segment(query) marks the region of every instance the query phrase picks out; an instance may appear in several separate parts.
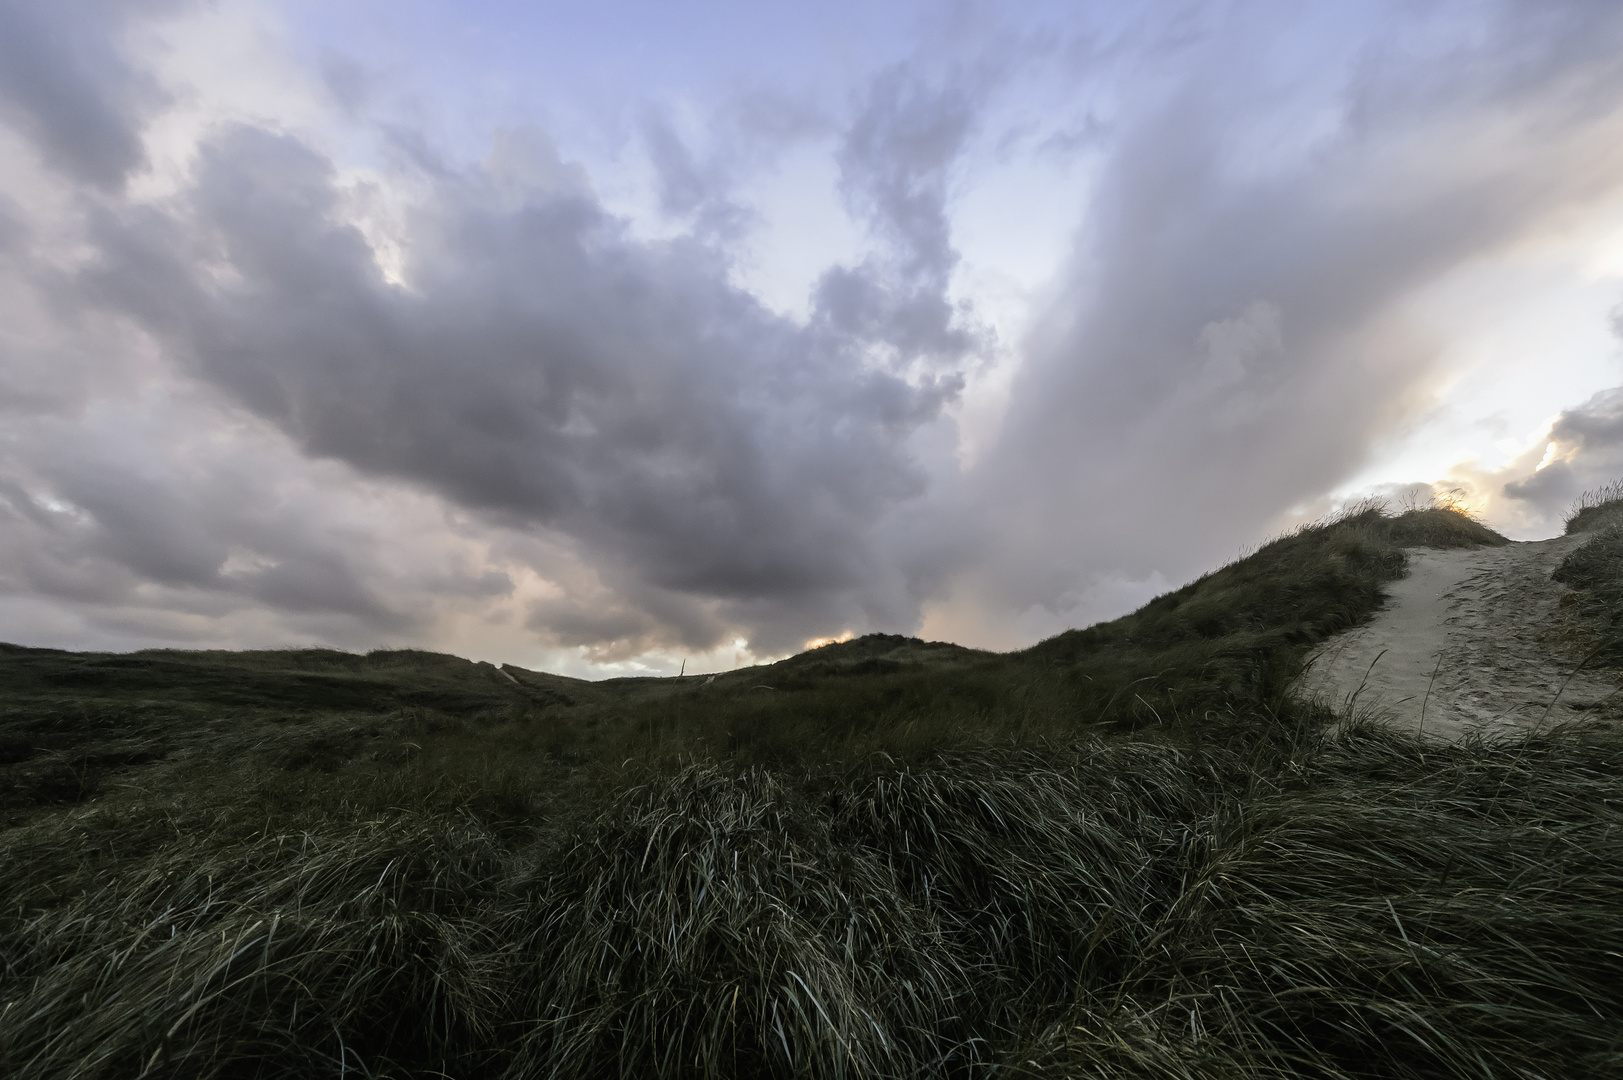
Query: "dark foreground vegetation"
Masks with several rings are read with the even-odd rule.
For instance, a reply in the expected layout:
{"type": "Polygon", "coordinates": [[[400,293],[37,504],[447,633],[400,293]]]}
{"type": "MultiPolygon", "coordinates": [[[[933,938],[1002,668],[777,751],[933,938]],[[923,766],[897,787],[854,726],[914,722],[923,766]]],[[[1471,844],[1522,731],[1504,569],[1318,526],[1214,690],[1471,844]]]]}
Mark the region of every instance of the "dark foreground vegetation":
{"type": "MultiPolygon", "coordinates": [[[[1342,724],[1290,691],[1313,644],[1373,613],[1413,547],[1504,542],[1457,512],[1365,510],[1280,540],[1124,618],[1004,656],[878,635],[719,677],[589,683],[416,652],[140,653],[118,656],[0,648],[0,1075],[35,1077],[969,1077],[1566,1077],[1623,1075],[1623,735],[1607,716],[1511,742],[1442,746],[1376,727],[1342,724]]],[[[1590,633],[1605,638],[1606,571],[1577,584],[1590,633]]]]}

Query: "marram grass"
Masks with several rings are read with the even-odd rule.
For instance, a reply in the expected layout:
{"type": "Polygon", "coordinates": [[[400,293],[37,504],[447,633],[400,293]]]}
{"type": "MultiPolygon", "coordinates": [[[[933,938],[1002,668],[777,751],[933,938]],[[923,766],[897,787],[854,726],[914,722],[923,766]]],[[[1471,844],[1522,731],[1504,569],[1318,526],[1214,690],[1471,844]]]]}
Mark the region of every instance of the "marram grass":
{"type": "MultiPolygon", "coordinates": [[[[242,837],[187,830],[110,872],[86,864],[28,884],[5,925],[0,1072],[24,1077],[403,1076],[529,1077],[732,1076],[891,1077],[985,1073],[1082,1076],[1569,1077],[1623,1069],[1623,817],[1617,740],[1566,731],[1517,746],[1484,743],[1445,749],[1376,730],[1354,729],[1260,765],[1230,751],[1093,743],[1046,754],[991,751],[789,786],[761,769],[734,775],[700,764],[625,795],[573,834],[538,848],[515,847],[455,815],[337,823],[306,833],[242,837]],[[78,892],[31,916],[26,908],[70,889],[78,892]]],[[[28,844],[95,843],[93,820],[7,834],[6,866],[46,865],[28,844]]]]}
{"type": "Polygon", "coordinates": [[[1474,744],[1441,750],[1383,730],[1355,729],[1337,737],[1305,763],[1303,784],[1234,808],[1213,837],[1216,854],[1191,890],[1202,898],[1164,926],[1166,952],[1106,994],[1081,995],[1073,1011],[1022,1050],[1024,1070],[1047,1075],[1110,1077],[1585,1077],[1623,1074],[1623,919],[1623,808],[1618,741],[1568,732],[1523,743],[1474,744]]]}
{"type": "MultiPolygon", "coordinates": [[[[1275,542],[1126,618],[1003,658],[900,639],[868,639],[705,683],[647,679],[588,684],[421,654],[142,654],[120,658],[1,648],[0,751],[0,931],[0,1077],[59,1078],[197,1077],[604,1078],[640,1077],[1554,1078],[1623,1075],[1623,737],[1605,720],[1521,740],[1442,747],[1379,728],[1337,725],[1289,692],[1307,647],[1372,612],[1414,543],[1455,546],[1500,539],[1458,513],[1363,510],[1275,542]]],[[[1607,602],[1612,560],[1595,548],[1582,586],[1607,602]]]]}

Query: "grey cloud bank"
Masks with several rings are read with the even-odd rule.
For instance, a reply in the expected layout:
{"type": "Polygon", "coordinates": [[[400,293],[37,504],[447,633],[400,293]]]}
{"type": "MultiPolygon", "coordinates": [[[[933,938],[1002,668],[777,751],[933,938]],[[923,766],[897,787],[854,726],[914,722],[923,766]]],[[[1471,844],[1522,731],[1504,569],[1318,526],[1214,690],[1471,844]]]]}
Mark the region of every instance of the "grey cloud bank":
{"type": "MultiPolygon", "coordinates": [[[[417,152],[368,180],[323,138],[239,116],[204,129],[183,179],[158,193],[130,194],[167,93],[126,46],[128,25],[182,10],[10,4],[0,8],[0,38],[22,58],[0,77],[2,133],[31,158],[0,173],[7,226],[0,229],[0,638],[77,646],[412,643],[523,661],[570,656],[608,663],[687,653],[778,655],[822,634],[935,627],[976,643],[1013,646],[1123,603],[1122,582],[1173,582],[1208,568],[1355,472],[1376,441],[1425,410],[1443,367],[1440,345],[1408,310],[1411,295],[1459,266],[1516,246],[1555,220],[1622,195],[1623,14],[1603,5],[1443,5],[1430,17],[1395,7],[1345,40],[1261,4],[1212,10],[1173,36],[1152,18],[1087,51],[1032,47],[1052,79],[1117,85],[1112,115],[1078,153],[1093,155],[1083,228],[1029,339],[1002,342],[959,286],[952,206],[966,159],[988,140],[1010,74],[946,78],[922,60],[870,73],[843,119],[801,125],[780,138],[835,131],[841,197],[872,240],[867,256],[821,275],[805,322],[774,314],[737,283],[731,258],[749,214],[728,170],[707,167],[657,115],[639,128],[664,210],[689,226],[661,239],[641,235],[539,131],[494,133],[490,158],[460,167],[417,152]],[[1018,363],[1000,435],[970,469],[957,464],[955,415],[973,373],[1018,363]],[[385,228],[372,217],[379,182],[407,192],[385,228]]],[[[1623,465],[1623,411],[1614,394],[1572,409],[1555,425],[1556,463],[1521,462],[1482,483],[1544,521],[1583,479],[1623,465]]]]}
{"type": "Polygon", "coordinates": [[[26,0],[6,0],[0,11],[0,114],[27,134],[50,163],[74,179],[105,189],[117,189],[144,158],[139,128],[143,117],[163,102],[164,95],[152,78],[127,61],[119,47],[120,39],[130,22],[183,9],[187,4],[173,0],[139,0],[127,2],[91,0],[58,4],[31,3],[26,0]]]}
{"type": "MultiPolygon", "coordinates": [[[[1258,525],[1335,486],[1361,464],[1373,439],[1425,409],[1443,352],[1405,310],[1410,296],[1452,269],[1522,242],[1574,207],[1616,195],[1623,167],[1617,151],[1623,78],[1613,51],[1623,29],[1618,12],[1593,6],[1556,9],[1509,5],[1427,39],[1366,43],[1334,95],[1339,112],[1300,147],[1261,161],[1242,128],[1270,76],[1310,82],[1306,70],[1248,72],[1232,60],[1246,51],[1263,13],[1222,27],[1187,61],[1193,72],[1134,124],[1106,164],[1088,229],[1045,336],[1035,341],[980,501],[998,504],[1012,542],[994,545],[994,572],[1010,602],[1063,605],[1085,587],[1092,566],[1184,579],[1257,537],[1258,525]]],[[[1287,63],[1301,70],[1324,60],[1310,52],[1287,63]]]]}

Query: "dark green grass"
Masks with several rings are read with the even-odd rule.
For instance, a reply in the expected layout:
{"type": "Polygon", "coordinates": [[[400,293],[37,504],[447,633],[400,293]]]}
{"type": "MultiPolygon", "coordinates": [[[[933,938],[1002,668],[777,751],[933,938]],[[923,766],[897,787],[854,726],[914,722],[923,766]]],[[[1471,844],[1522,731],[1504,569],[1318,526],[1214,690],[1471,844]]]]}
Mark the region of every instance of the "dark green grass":
{"type": "Polygon", "coordinates": [[[695,757],[742,767],[801,769],[883,753],[915,762],[949,749],[1067,739],[1083,729],[1174,731],[1199,738],[1252,711],[1288,712],[1287,691],[1311,645],[1367,617],[1381,604],[1385,585],[1405,572],[1407,546],[1503,543],[1503,538],[1454,511],[1420,510],[1393,517],[1371,507],[1281,539],[1120,619],[1054,638],[1022,653],[999,655],[883,634],[832,645],[768,666],[687,679],[618,679],[595,683],[408,650],[358,656],[323,649],[238,653],[153,650],[129,655],[75,654],[0,645],[0,781],[10,780],[0,811],[15,818],[31,805],[82,801],[129,767],[192,752],[219,755],[274,752],[277,768],[332,772],[435,742],[433,757],[453,773],[470,752],[469,780],[484,775],[486,748],[498,745],[518,770],[617,767],[628,760],[668,768],[695,757]]]}
{"type": "Polygon", "coordinates": [[[1256,754],[1121,742],[951,756],[925,769],[877,764],[859,773],[793,778],[696,766],[617,796],[596,817],[553,839],[516,844],[458,813],[339,814],[257,829],[230,808],[153,803],[7,833],[4,859],[33,868],[2,923],[7,994],[0,1067],[24,1076],[384,1075],[528,1076],[709,1075],[912,1076],[970,1067],[1096,1076],[1602,1076],[1621,1065],[1618,1019],[1623,1013],[1623,820],[1618,739],[1562,733],[1519,746],[1434,747],[1385,732],[1354,731],[1256,754]]]}
{"type": "Polygon", "coordinates": [[[1229,713],[1260,710],[1277,716],[1293,709],[1286,698],[1312,645],[1369,617],[1383,603],[1385,586],[1407,572],[1407,547],[1424,546],[1447,548],[1505,544],[1507,540],[1462,513],[1440,509],[1414,510],[1394,518],[1378,507],[1364,507],[1326,524],[1274,540],[1249,556],[1156,599],[1129,616],[1083,630],[1070,631],[1036,646],[1023,657],[1028,664],[1047,666],[1075,684],[1085,685],[1090,714],[1121,727],[1174,726],[1199,732],[1229,713]]]}
{"type": "Polygon", "coordinates": [[[1360,727],[1326,737],[1325,716],[1289,693],[1307,648],[1374,611],[1412,546],[1504,542],[1459,513],[1364,511],[1281,539],[1123,619],[1004,657],[879,635],[708,679],[580,681],[417,653],[146,653],[120,657],[0,650],[10,823],[0,835],[0,1075],[54,1077],[639,1077],[1063,1075],[1113,1077],[1552,1077],[1617,1073],[1623,1014],[1623,745],[1604,725],[1447,749],[1360,727]],[[27,786],[54,768],[71,774],[61,786],[27,786]]]}
{"type": "Polygon", "coordinates": [[[1567,534],[1588,534],[1588,540],[1565,557],[1551,576],[1574,590],[1565,600],[1569,609],[1569,628],[1585,655],[1584,662],[1587,667],[1623,667],[1623,488],[1616,484],[1585,495],[1574,509],[1567,522],[1567,534]]]}
{"type": "Polygon", "coordinates": [[[1620,742],[1616,736],[1572,731],[1515,744],[1470,744],[1441,750],[1387,730],[1353,729],[1302,761],[1301,784],[1234,805],[1214,827],[1212,855],[1186,893],[1186,907],[1163,924],[1160,952],[1147,951],[1137,972],[1098,995],[1082,995],[1074,1012],[1044,1032],[1024,1053],[1030,1071],[1077,1076],[1554,1077],[1618,1075],[1623,1059],[1623,920],[1619,919],[1623,864],[1620,742]]]}

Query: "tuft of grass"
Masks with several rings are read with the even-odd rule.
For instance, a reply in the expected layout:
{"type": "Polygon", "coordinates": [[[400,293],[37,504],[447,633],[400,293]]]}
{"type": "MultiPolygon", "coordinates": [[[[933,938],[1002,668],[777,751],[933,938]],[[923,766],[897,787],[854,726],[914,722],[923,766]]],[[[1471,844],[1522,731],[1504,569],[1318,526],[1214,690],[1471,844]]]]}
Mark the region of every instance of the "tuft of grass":
{"type": "MultiPolygon", "coordinates": [[[[405,1060],[416,1074],[439,1067],[446,1045],[490,1038],[492,940],[478,909],[502,867],[502,855],[488,837],[453,820],[308,824],[306,831],[248,836],[179,828],[165,840],[142,836],[146,857],[117,860],[115,869],[89,863],[15,883],[24,912],[9,914],[4,925],[5,998],[0,1016],[0,1070],[11,1076],[88,1077],[363,1074],[405,1060]]],[[[28,847],[72,838],[73,825],[61,830],[30,830],[8,837],[5,853],[13,865],[53,865],[28,847]]],[[[80,849],[122,844],[132,832],[163,827],[150,819],[130,829],[85,828],[80,849]]]]}
{"type": "Polygon", "coordinates": [[[356,1075],[500,1077],[973,1075],[1434,1077],[1604,1075],[1619,1066],[1623,987],[1623,740],[1596,729],[1440,749],[1386,729],[1353,728],[1299,742],[1289,753],[1112,741],[955,755],[924,768],[876,759],[862,769],[793,776],[696,764],[610,796],[599,811],[554,837],[502,837],[462,814],[424,811],[304,819],[302,832],[252,826],[221,807],[78,816],[3,834],[6,865],[27,867],[0,922],[0,1071],[36,1077],[356,1075]]]}
{"type": "Polygon", "coordinates": [[[225,813],[180,824],[156,813],[107,822],[88,818],[7,833],[6,862],[36,869],[17,889],[18,911],[0,920],[7,991],[0,1010],[0,1070],[38,1077],[316,1075],[335,1072],[517,1076],[724,1075],[895,1076],[988,1064],[1028,1017],[1062,1009],[1078,982],[1111,979],[1146,942],[1143,935],[1202,848],[1188,841],[1188,822],[1203,816],[1227,762],[1159,747],[1096,744],[1048,757],[1009,751],[962,756],[926,771],[877,761],[861,775],[825,774],[793,782],[758,769],[735,774],[699,764],[624,792],[565,836],[515,847],[460,816],[404,812],[391,819],[305,820],[306,831],[248,830],[225,813]]]}
{"type": "Polygon", "coordinates": [[[1542,1077],[1614,1074],[1623,1064],[1623,922],[1616,917],[1623,876],[1623,806],[1617,799],[1623,746],[1616,737],[1574,731],[1512,743],[1473,743],[1441,750],[1386,728],[1353,728],[1302,761],[1302,785],[1250,800],[1218,821],[1211,841],[1214,853],[1187,894],[1201,898],[1171,914],[1134,973],[1100,993],[1083,993],[1070,1014],[1019,1051],[1024,1073],[1085,1077],[1542,1077]]]}
{"type": "Polygon", "coordinates": [[[1571,535],[1582,532],[1593,531],[1615,524],[1623,523],[1623,480],[1616,480],[1599,488],[1584,492],[1575,502],[1567,516],[1565,524],[1565,535],[1571,535]]]}
{"type": "Polygon", "coordinates": [[[1623,527],[1613,525],[1597,529],[1585,543],[1568,554],[1552,574],[1552,578],[1573,588],[1594,592],[1598,598],[1610,604],[1614,603],[1623,591],[1623,527]]]}
{"type": "MultiPolygon", "coordinates": [[[[447,776],[447,791],[485,783],[488,755],[460,750],[471,739],[502,751],[496,769],[509,785],[620,767],[626,761],[673,771],[690,759],[779,770],[802,770],[882,753],[913,762],[985,744],[1062,742],[1092,729],[1220,734],[1233,719],[1260,711],[1295,724],[1313,719],[1289,694],[1310,647],[1378,610],[1387,584],[1406,572],[1406,547],[1502,543],[1504,539],[1458,511],[1432,507],[1393,515],[1373,505],[1285,537],[1118,620],[1063,634],[1022,652],[1000,655],[892,635],[871,635],[771,664],[696,679],[610,679],[598,684],[407,650],[357,656],[321,649],[245,653],[152,651],[127,655],[73,654],[0,645],[0,793],[0,820],[25,820],[35,807],[80,803],[141,765],[192,753],[253,758],[287,774],[329,774],[362,799],[375,786],[366,764],[404,765],[409,745],[447,776]]],[[[522,817],[524,797],[502,795],[508,818],[522,817]]]]}
{"type": "Polygon", "coordinates": [[[1424,508],[1393,515],[1378,505],[1362,505],[1328,522],[1309,526],[1263,546],[1253,554],[1155,599],[1131,615],[1083,630],[1069,631],[1028,650],[1027,657],[1060,669],[1089,688],[1089,704],[1103,721],[1126,727],[1220,728],[1222,715],[1259,710],[1273,716],[1303,716],[1289,694],[1313,645],[1372,616],[1385,600],[1385,586],[1407,573],[1409,546],[1468,547],[1509,543],[1506,539],[1454,508],[1424,508]]]}
{"type": "Polygon", "coordinates": [[[1502,542],[1457,511],[1361,509],[1278,540],[1124,618],[1004,657],[880,634],[712,679],[625,679],[592,684],[421,653],[153,653],[121,658],[0,647],[0,777],[16,794],[0,833],[0,1074],[44,1078],[355,1076],[497,1078],[1059,1076],[1092,1077],[1551,1077],[1618,1073],[1623,1057],[1623,736],[1602,724],[1443,748],[1382,728],[1337,724],[1290,692],[1305,649],[1374,612],[1414,546],[1502,542]]]}
{"type": "Polygon", "coordinates": [[[1590,538],[1566,556],[1552,574],[1552,578],[1575,590],[1562,602],[1571,607],[1569,625],[1586,656],[1586,667],[1623,667],[1623,545],[1623,481],[1586,495],[1568,522],[1567,534],[1588,533],[1590,538]]]}

